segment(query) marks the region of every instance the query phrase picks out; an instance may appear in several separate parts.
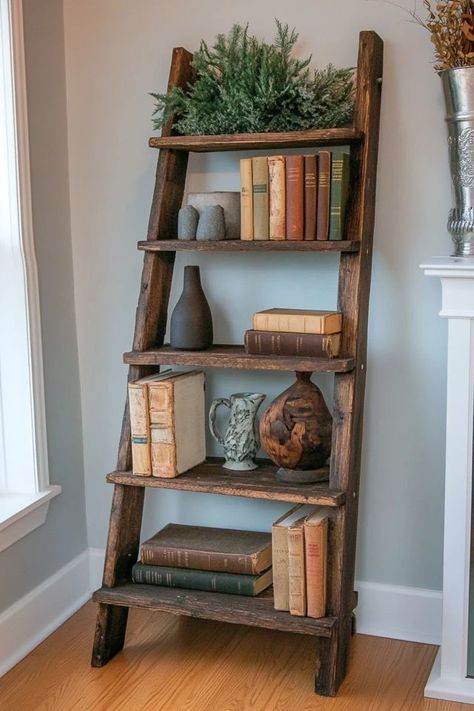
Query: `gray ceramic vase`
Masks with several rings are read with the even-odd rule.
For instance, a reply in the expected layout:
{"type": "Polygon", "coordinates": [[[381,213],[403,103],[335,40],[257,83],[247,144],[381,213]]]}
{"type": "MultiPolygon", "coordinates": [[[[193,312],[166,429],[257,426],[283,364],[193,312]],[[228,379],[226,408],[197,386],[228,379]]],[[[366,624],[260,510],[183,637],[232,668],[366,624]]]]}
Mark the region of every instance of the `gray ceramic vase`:
{"type": "Polygon", "coordinates": [[[173,348],[184,350],[202,350],[211,346],[213,341],[213,328],[211,311],[201,285],[199,266],[184,266],[184,282],[183,291],[171,316],[170,329],[170,343],[173,348]]]}
{"type": "Polygon", "coordinates": [[[221,205],[210,205],[203,208],[200,214],[196,236],[197,240],[210,241],[219,241],[225,239],[226,230],[225,225],[224,211],[221,205]]]}
{"type": "Polygon", "coordinates": [[[178,239],[183,240],[195,240],[196,236],[199,218],[199,212],[191,205],[187,205],[179,210],[178,217],[178,239]]]}

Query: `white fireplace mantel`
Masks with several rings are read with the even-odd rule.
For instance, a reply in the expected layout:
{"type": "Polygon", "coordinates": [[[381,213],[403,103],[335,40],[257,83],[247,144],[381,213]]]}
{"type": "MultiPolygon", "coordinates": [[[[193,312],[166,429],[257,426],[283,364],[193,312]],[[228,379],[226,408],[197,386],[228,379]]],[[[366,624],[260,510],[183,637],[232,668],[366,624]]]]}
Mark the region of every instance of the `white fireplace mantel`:
{"type": "Polygon", "coordinates": [[[474,704],[474,679],[467,676],[470,571],[471,563],[471,533],[474,387],[474,258],[436,257],[421,266],[425,275],[439,278],[442,286],[442,305],[440,316],[448,319],[447,402],[446,435],[444,542],[443,577],[443,613],[441,646],[425,689],[425,696],[474,704]]]}

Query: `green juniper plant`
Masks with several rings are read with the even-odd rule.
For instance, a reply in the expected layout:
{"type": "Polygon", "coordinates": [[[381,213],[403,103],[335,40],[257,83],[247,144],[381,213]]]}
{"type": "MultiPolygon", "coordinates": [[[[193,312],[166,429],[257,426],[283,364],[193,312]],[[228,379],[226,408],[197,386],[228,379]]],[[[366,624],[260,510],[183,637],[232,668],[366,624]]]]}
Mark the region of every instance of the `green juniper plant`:
{"type": "Polygon", "coordinates": [[[248,26],[235,25],[227,35],[219,34],[212,48],[201,40],[200,48],[194,55],[192,64],[196,74],[196,81],[185,91],[175,87],[166,94],[152,94],[156,101],[153,123],[158,130],[169,117],[174,116],[174,128],[179,134],[194,135],[293,131],[344,126],[351,121],[354,101],[354,69],[337,69],[331,65],[323,69],[311,70],[311,56],[302,61],[291,56],[299,34],[276,20],[277,29],[274,44],[268,44],[248,34],[248,26]]]}

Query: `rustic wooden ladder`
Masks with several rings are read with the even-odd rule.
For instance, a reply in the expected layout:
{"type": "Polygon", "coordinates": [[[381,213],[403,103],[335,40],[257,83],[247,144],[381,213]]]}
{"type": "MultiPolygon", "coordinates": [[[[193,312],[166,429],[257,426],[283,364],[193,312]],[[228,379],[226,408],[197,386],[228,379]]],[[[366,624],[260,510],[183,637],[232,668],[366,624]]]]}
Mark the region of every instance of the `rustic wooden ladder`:
{"type": "MultiPolygon", "coordinates": [[[[226,136],[174,136],[170,122],[163,128],[162,137],[149,140],[151,146],[160,148],[147,240],[138,245],[145,252],[132,352],[124,355],[131,381],[156,371],[164,364],[286,371],[335,372],[333,441],[328,485],[300,485],[276,483],[273,468],[268,462],[254,473],[227,473],[213,458],[175,479],[134,476],[131,472],[130,416],[126,405],[118,454],[117,471],[107,476],[114,489],[102,588],[93,594],[99,604],[92,660],[93,666],[103,666],[123,647],[129,607],[165,610],[186,615],[314,635],[318,641],[315,689],[319,694],[334,695],[344,677],[354,611],[358,600],[353,587],[366,364],[367,330],[372,250],[381,86],[383,65],[383,42],[373,31],[360,33],[354,124],[351,128],[280,134],[246,134],[226,136]],[[252,598],[131,584],[131,568],[138,556],[145,488],[167,488],[295,502],[309,502],[333,507],[329,545],[328,612],[324,619],[301,618],[273,609],[271,597],[252,598]],[[215,346],[203,352],[181,352],[164,345],[171,282],[176,250],[238,251],[340,251],[338,302],[344,321],[342,357],[334,359],[247,355],[241,346],[215,346]],[[347,223],[347,238],[341,242],[185,242],[176,240],[177,213],[182,203],[189,151],[264,149],[351,144],[352,166],[352,196],[347,223]]],[[[174,49],[168,86],[185,87],[193,81],[192,55],[183,48],[174,49]]]]}

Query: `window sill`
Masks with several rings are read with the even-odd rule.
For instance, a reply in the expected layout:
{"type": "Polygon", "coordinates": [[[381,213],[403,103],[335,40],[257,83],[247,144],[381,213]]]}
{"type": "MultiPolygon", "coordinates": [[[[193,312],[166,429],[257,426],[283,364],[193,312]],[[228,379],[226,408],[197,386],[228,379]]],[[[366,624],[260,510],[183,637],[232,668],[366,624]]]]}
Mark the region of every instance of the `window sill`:
{"type": "Polygon", "coordinates": [[[4,550],[43,524],[46,519],[50,501],[61,492],[61,486],[55,485],[49,487],[44,491],[33,494],[0,493],[0,551],[4,550]]]}

